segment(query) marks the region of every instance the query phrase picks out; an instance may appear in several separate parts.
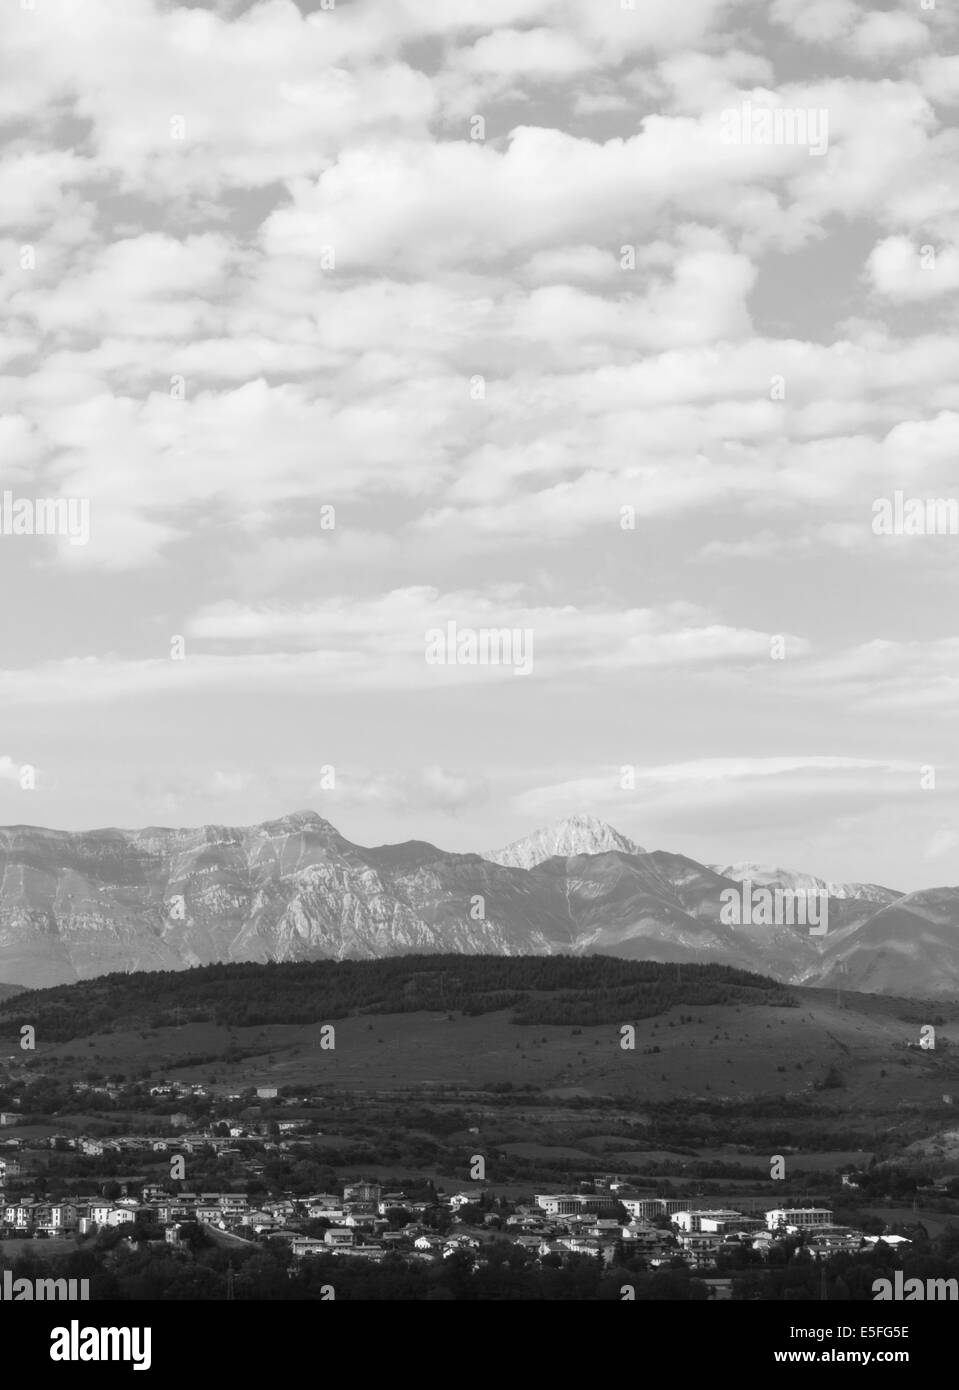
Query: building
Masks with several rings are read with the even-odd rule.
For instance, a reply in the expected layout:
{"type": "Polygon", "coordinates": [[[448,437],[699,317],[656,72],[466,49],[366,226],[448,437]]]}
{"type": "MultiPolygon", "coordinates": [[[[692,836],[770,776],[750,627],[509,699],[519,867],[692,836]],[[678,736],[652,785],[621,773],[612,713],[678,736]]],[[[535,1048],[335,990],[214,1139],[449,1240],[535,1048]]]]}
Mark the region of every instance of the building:
{"type": "Polygon", "coordinates": [[[36,1215],[36,1229],[45,1230],[51,1236],[62,1236],[78,1230],[79,1221],[77,1204],[68,1202],[40,1203],[36,1215]]]}
{"type": "Polygon", "coordinates": [[[333,1228],[325,1232],[323,1239],[327,1248],[333,1247],[352,1246],[355,1238],[353,1230],[338,1228],[333,1228]]]}
{"type": "Polygon", "coordinates": [[[678,1212],[689,1210],[691,1205],[688,1199],[672,1199],[622,1196],[618,1199],[633,1219],[648,1220],[664,1216],[672,1216],[678,1212]]]}
{"type": "Polygon", "coordinates": [[[831,1210],[826,1208],[809,1207],[805,1208],[771,1209],[766,1211],[766,1224],[768,1230],[806,1230],[811,1228],[833,1226],[833,1215],[831,1210]]]}
{"type": "Polygon", "coordinates": [[[137,1207],[122,1206],[109,1201],[94,1201],[89,1204],[89,1211],[86,1228],[81,1220],[81,1233],[85,1233],[91,1223],[98,1227],[109,1226],[114,1227],[134,1222],[141,1208],[137,1207]]]}
{"type": "Polygon", "coordinates": [[[264,1086],[256,1088],[256,1094],[259,1099],[274,1099],[278,1097],[278,1088],[274,1086],[264,1086]]]}
{"type": "Polygon", "coordinates": [[[723,1232],[727,1227],[732,1226],[742,1220],[742,1214],[736,1211],[723,1209],[698,1209],[674,1213],[672,1223],[682,1231],[694,1233],[704,1232],[714,1234],[723,1232]]]}
{"type": "Polygon", "coordinates": [[[602,1211],[614,1211],[620,1203],[615,1196],[609,1194],[587,1193],[585,1194],[546,1194],[536,1195],[535,1200],[537,1206],[549,1215],[581,1215],[596,1214],[602,1211]]]}
{"type": "Polygon", "coordinates": [[[641,1248],[651,1248],[662,1243],[664,1233],[653,1226],[641,1222],[633,1221],[627,1226],[622,1227],[622,1235],[624,1240],[637,1243],[641,1248]]]}
{"type": "Polygon", "coordinates": [[[379,1203],[382,1193],[382,1187],[379,1183],[363,1182],[344,1185],[343,1202],[379,1203]]]}
{"type": "Polygon", "coordinates": [[[715,1234],[700,1232],[680,1232],[677,1238],[684,1258],[696,1268],[709,1267],[715,1263],[715,1255],[720,1245],[720,1237],[715,1234]]]}
{"type": "Polygon", "coordinates": [[[337,1221],[343,1217],[343,1205],[340,1199],[335,1197],[324,1199],[314,1198],[307,1201],[307,1215],[311,1220],[324,1219],[330,1221],[337,1221]]]}
{"type": "Polygon", "coordinates": [[[21,1202],[6,1204],[4,1208],[4,1224],[19,1231],[32,1229],[38,1204],[32,1199],[28,1199],[21,1202]]]}
{"type": "Polygon", "coordinates": [[[329,1252],[330,1246],[325,1240],[302,1236],[294,1238],[291,1244],[291,1250],[294,1257],[298,1259],[308,1255],[325,1254],[329,1252]]]}

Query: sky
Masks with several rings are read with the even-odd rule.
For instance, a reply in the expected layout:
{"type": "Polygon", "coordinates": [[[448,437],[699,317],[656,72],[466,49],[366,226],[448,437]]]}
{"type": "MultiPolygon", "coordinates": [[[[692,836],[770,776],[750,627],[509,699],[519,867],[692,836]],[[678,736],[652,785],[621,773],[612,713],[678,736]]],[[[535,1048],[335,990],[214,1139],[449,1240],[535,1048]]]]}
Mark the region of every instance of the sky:
{"type": "Polygon", "coordinates": [[[451,850],[490,850],[567,814],[597,814],[641,844],[712,862],[753,861],[908,890],[959,882],[957,549],[944,506],[959,495],[959,139],[956,7],[914,0],[460,0],[353,0],[175,5],[142,0],[21,0],[0,15],[0,295],[0,823],[61,827],[250,824],[310,806],[360,844],[425,839],[451,850]]]}

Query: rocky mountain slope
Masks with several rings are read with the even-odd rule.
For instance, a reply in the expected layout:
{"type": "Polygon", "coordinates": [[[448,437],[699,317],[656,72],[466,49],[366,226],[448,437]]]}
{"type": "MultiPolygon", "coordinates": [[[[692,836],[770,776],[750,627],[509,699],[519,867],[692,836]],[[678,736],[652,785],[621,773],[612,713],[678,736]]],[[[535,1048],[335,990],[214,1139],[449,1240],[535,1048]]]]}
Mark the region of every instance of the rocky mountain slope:
{"type": "Polygon", "coordinates": [[[711,868],[681,855],[645,851],[601,822],[581,816],[516,843],[494,857],[448,853],[420,840],[368,849],[352,843],[314,812],[302,812],[256,826],[69,833],[26,827],[0,828],[0,981],[32,988],[131,970],[176,970],[210,962],[370,958],[412,953],[607,954],[638,960],[724,962],[798,984],[837,984],[879,993],[947,995],[959,992],[959,887],[904,894],[876,885],[827,885],[806,875],[746,866],[711,868]],[[805,924],[727,911],[725,903],[762,888],[791,892],[828,891],[828,931],[817,936],[805,924]]]}

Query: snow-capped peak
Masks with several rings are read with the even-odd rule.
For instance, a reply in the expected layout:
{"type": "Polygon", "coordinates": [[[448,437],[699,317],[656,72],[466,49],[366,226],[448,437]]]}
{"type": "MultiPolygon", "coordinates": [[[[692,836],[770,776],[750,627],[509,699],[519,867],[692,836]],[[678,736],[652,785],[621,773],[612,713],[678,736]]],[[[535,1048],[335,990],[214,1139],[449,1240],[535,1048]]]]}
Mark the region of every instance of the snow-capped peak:
{"type": "Polygon", "coordinates": [[[750,862],[724,865],[709,865],[713,872],[737,882],[749,881],[759,886],[774,887],[796,890],[825,892],[831,897],[839,899],[894,899],[900,895],[896,892],[875,884],[827,881],[809,874],[750,862]]]}
{"type": "Polygon", "coordinates": [[[630,854],[643,854],[644,850],[601,819],[590,815],[573,815],[550,826],[542,828],[502,849],[484,854],[484,859],[509,867],[531,868],[554,856],[569,857],[585,854],[597,854],[614,851],[630,854]]]}

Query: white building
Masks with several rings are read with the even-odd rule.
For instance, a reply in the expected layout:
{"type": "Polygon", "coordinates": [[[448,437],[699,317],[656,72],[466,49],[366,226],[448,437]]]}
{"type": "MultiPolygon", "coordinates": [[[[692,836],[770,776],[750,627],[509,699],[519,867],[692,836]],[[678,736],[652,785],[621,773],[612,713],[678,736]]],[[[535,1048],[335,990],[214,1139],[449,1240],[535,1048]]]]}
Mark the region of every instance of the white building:
{"type": "Polygon", "coordinates": [[[766,1224],[768,1229],[803,1230],[816,1227],[827,1227],[833,1225],[833,1215],[831,1209],[809,1207],[805,1208],[771,1209],[766,1211],[766,1224]]]}
{"type": "Polygon", "coordinates": [[[671,1218],[672,1223],[684,1232],[704,1232],[715,1233],[742,1219],[741,1213],[725,1209],[703,1209],[677,1212],[671,1218]]]}

